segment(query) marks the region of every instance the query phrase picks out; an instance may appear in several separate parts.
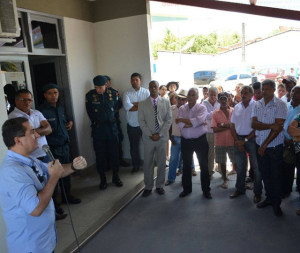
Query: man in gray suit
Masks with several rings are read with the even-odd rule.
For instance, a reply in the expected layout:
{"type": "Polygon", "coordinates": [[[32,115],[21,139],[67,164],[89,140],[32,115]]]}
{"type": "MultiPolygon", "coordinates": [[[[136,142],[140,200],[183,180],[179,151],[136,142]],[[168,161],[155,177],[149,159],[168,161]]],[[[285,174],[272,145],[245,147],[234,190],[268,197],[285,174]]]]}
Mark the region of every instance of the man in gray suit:
{"type": "Polygon", "coordinates": [[[151,194],[154,183],[153,184],[154,164],[154,160],[156,157],[157,167],[156,191],[159,195],[163,195],[164,191],[163,187],[165,179],[166,157],[166,150],[168,138],[168,131],[172,122],[171,109],[170,102],[166,99],[162,98],[158,95],[159,83],[156,81],[150,81],[149,86],[150,96],[139,104],[139,111],[138,116],[139,124],[143,134],[144,152],[144,175],[145,189],[143,193],[143,197],[147,197],[151,194]]]}

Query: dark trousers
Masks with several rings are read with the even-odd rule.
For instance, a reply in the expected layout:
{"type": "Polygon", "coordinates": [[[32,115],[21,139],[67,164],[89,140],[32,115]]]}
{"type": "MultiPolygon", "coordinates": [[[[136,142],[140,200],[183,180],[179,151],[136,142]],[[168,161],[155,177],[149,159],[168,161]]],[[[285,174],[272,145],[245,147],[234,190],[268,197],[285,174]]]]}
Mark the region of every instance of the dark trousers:
{"type": "Polygon", "coordinates": [[[294,183],[295,166],[294,164],[290,164],[285,162],[283,162],[282,175],[282,194],[284,195],[288,194],[292,192],[293,183],[294,183]]]}
{"type": "MultiPolygon", "coordinates": [[[[267,198],[275,207],[280,206],[281,202],[281,189],[282,183],[281,176],[281,172],[283,161],[283,145],[281,144],[274,147],[267,148],[265,151],[263,156],[257,155],[259,169],[261,173],[263,181],[265,188],[267,198]]],[[[260,146],[256,145],[257,151],[260,146]]]]}
{"type": "Polygon", "coordinates": [[[106,169],[108,166],[112,169],[113,173],[113,180],[118,179],[119,161],[119,154],[118,147],[119,143],[117,138],[113,137],[112,139],[108,140],[103,140],[96,138],[93,139],[93,144],[95,152],[96,158],[96,167],[100,177],[101,182],[106,180],[105,173],[106,169]]]}
{"type": "Polygon", "coordinates": [[[122,161],[123,157],[123,153],[122,142],[124,138],[124,137],[121,127],[121,123],[118,123],[118,129],[119,135],[118,133],[119,145],[119,160],[122,161]]]}
{"type": "Polygon", "coordinates": [[[139,152],[140,143],[142,135],[142,131],[141,131],[140,127],[131,127],[128,123],[127,125],[127,131],[129,139],[130,145],[130,150],[132,161],[133,168],[139,168],[140,166],[140,150],[139,152]]]}
{"type": "Polygon", "coordinates": [[[182,185],[185,192],[192,192],[192,174],[191,176],[192,169],[193,153],[196,152],[197,158],[199,162],[201,171],[200,173],[201,185],[202,191],[205,193],[210,192],[210,178],[208,168],[208,151],[209,147],[205,134],[195,139],[186,139],[181,136],[181,151],[183,162],[183,168],[182,185]]]}
{"type": "MultiPolygon", "coordinates": [[[[54,157],[54,158],[59,160],[61,164],[66,164],[71,162],[69,148],[69,144],[64,144],[66,145],[58,146],[50,146],[50,149],[54,157]]],[[[70,175],[66,177],[60,179],[58,184],[56,186],[52,196],[54,201],[55,207],[57,204],[57,199],[58,189],[58,185],[60,186],[62,199],[66,198],[65,197],[63,191],[64,188],[67,198],[70,194],[71,188],[71,177],[70,175]]]]}

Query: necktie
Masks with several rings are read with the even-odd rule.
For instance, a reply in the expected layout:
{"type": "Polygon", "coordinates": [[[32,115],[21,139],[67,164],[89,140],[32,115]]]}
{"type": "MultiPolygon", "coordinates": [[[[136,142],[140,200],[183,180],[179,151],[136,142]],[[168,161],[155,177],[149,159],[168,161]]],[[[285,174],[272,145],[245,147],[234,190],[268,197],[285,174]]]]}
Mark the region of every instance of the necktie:
{"type": "Polygon", "coordinates": [[[158,133],[159,129],[159,125],[157,115],[157,105],[155,99],[154,101],[154,105],[153,108],[154,106],[155,118],[155,133],[158,133]]]}

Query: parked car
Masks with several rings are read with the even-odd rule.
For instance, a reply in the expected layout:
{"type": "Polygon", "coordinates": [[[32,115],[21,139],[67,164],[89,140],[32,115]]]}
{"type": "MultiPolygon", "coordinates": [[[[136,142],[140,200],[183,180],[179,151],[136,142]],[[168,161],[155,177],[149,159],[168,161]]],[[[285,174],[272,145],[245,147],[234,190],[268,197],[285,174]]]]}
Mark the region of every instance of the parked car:
{"type": "Polygon", "coordinates": [[[258,73],[264,75],[265,77],[265,79],[270,79],[274,81],[275,81],[278,76],[280,76],[280,75],[282,71],[280,68],[263,68],[265,69],[261,69],[258,73]]]}
{"type": "Polygon", "coordinates": [[[201,87],[209,85],[212,81],[216,80],[217,76],[217,72],[214,70],[204,70],[202,71],[198,71],[194,73],[194,84],[201,87]]]}
{"type": "MultiPolygon", "coordinates": [[[[248,85],[252,84],[252,78],[251,73],[235,73],[225,78],[225,79],[222,86],[225,91],[234,91],[237,84],[239,83],[243,83],[244,85],[248,85]]],[[[257,81],[263,81],[265,78],[265,76],[260,74],[258,74],[257,77],[257,81]]]]}

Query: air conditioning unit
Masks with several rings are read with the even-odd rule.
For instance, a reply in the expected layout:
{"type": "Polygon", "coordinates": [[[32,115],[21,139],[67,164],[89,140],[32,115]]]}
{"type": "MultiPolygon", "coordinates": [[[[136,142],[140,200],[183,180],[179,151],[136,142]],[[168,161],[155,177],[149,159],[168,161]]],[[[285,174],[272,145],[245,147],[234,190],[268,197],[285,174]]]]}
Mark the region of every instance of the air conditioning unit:
{"type": "Polygon", "coordinates": [[[17,9],[15,0],[0,0],[0,38],[15,38],[20,36],[20,31],[19,26],[17,9]]]}

